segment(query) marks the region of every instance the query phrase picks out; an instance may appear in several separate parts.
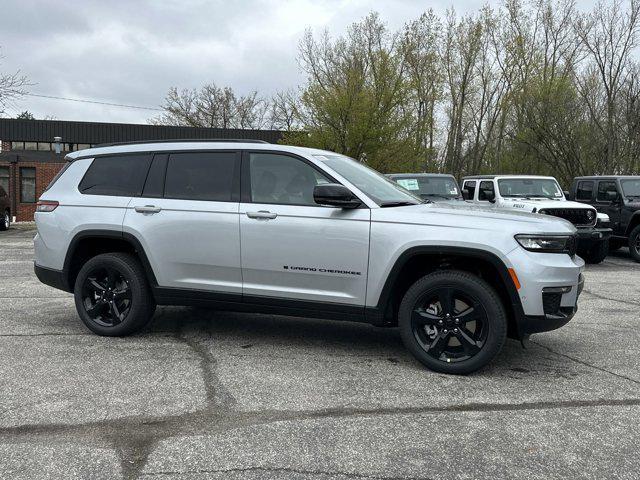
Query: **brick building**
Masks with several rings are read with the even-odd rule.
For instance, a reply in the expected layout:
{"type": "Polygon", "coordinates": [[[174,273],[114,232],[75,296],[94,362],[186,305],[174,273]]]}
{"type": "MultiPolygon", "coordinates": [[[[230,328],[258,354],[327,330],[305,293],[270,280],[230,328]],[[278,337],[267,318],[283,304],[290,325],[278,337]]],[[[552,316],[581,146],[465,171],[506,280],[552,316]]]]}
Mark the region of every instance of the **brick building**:
{"type": "Polygon", "coordinates": [[[65,163],[64,157],[68,152],[88,148],[97,144],[151,140],[210,139],[228,138],[241,139],[255,139],[275,143],[281,138],[282,132],[271,130],[247,130],[181,127],[132,124],[123,124],[42,120],[0,119],[0,184],[9,194],[12,215],[15,221],[29,221],[33,219],[37,200],[49,183],[65,163]]]}

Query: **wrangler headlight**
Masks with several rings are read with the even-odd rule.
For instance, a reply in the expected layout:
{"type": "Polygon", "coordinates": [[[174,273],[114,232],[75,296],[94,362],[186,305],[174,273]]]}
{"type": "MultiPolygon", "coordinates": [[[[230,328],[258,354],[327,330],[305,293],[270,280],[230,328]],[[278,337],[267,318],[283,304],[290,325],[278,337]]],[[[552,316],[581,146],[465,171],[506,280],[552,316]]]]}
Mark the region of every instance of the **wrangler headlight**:
{"type": "Polygon", "coordinates": [[[515,236],[516,241],[524,248],[529,251],[551,253],[564,253],[573,254],[575,241],[574,235],[534,235],[520,234],[515,236]]]}

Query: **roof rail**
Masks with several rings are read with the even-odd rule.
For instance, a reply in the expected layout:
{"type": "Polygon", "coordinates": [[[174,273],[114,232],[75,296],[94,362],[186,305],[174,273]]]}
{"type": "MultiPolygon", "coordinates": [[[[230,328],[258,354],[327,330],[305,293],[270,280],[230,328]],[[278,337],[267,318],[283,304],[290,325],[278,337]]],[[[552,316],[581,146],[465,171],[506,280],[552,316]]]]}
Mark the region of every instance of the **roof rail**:
{"type": "Polygon", "coordinates": [[[125,142],[121,142],[98,144],[91,148],[96,148],[116,146],[134,145],[141,144],[168,143],[199,142],[208,142],[231,143],[247,143],[268,144],[269,142],[263,140],[251,139],[232,139],[214,138],[210,139],[204,138],[200,139],[196,138],[192,138],[188,139],[179,139],[157,140],[146,140],[125,142]]]}

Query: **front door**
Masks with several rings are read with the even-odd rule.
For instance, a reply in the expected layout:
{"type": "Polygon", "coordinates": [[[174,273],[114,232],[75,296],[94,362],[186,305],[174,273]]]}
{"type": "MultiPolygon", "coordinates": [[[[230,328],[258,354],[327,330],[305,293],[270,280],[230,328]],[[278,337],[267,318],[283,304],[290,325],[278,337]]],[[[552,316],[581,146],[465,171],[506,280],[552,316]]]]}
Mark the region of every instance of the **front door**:
{"type": "Polygon", "coordinates": [[[242,254],[243,295],[246,301],[252,301],[253,297],[274,297],[297,300],[329,302],[350,305],[365,305],[369,243],[370,211],[367,207],[350,210],[317,205],[313,199],[313,189],[317,184],[334,182],[309,162],[301,158],[282,153],[246,152],[243,161],[242,201],[240,205],[240,223],[242,254]]]}
{"type": "Polygon", "coordinates": [[[212,151],[208,152],[186,152],[155,155],[148,174],[142,196],[133,198],[127,209],[123,226],[124,232],[134,234],[142,244],[160,287],[166,287],[202,290],[219,293],[241,295],[242,285],[240,264],[239,195],[240,153],[235,151],[212,151]]]}
{"type": "Polygon", "coordinates": [[[613,180],[602,180],[598,182],[595,206],[597,210],[608,215],[615,234],[624,234],[624,232],[619,232],[620,228],[620,222],[622,198],[620,195],[619,200],[613,201],[608,198],[608,192],[618,192],[617,182],[613,180]]]}

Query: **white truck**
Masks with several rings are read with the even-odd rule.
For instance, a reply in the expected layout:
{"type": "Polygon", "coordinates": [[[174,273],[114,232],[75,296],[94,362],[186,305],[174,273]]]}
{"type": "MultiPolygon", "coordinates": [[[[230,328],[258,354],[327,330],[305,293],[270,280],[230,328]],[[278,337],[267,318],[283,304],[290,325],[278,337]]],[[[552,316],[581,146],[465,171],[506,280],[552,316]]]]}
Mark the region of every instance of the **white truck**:
{"type": "Polygon", "coordinates": [[[469,202],[480,205],[492,206],[498,209],[521,211],[563,218],[574,225],[578,232],[578,254],[588,263],[601,263],[609,252],[609,240],[612,231],[609,227],[609,218],[606,214],[598,213],[596,209],[585,204],[567,200],[558,182],[554,177],[542,176],[508,175],[479,175],[463,177],[462,182],[463,197],[469,202]]]}

